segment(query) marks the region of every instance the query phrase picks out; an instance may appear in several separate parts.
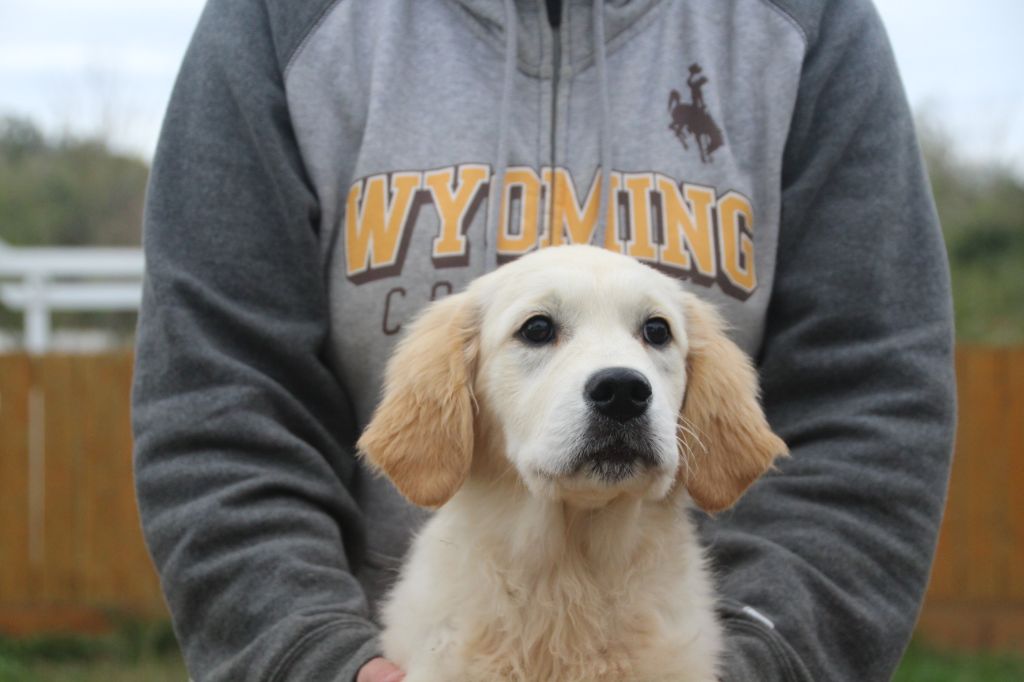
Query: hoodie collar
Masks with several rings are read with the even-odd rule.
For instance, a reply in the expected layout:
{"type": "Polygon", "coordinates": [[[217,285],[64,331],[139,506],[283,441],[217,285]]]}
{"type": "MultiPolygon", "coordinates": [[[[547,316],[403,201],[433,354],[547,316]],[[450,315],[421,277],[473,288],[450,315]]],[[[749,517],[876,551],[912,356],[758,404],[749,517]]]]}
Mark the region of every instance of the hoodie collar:
{"type": "MultiPolygon", "coordinates": [[[[544,0],[515,0],[517,19],[517,68],[527,75],[546,78],[553,76],[553,52],[551,48],[551,29],[547,19],[544,0]]],[[[593,0],[563,0],[562,23],[560,30],[563,75],[580,71],[592,65],[595,60],[593,0]]],[[[505,12],[502,0],[451,0],[470,21],[470,28],[502,55],[505,51],[505,12]]],[[[604,4],[605,42],[606,51],[611,52],[630,30],[644,20],[659,0],[606,0],[604,4]]]]}

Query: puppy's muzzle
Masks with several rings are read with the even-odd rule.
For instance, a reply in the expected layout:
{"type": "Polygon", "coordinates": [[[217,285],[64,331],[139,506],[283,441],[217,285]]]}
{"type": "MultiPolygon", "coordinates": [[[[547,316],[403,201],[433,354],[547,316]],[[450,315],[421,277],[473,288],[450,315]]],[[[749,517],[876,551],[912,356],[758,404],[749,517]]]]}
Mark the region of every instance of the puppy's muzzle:
{"type": "Polygon", "coordinates": [[[600,414],[621,423],[636,419],[645,413],[651,401],[652,391],[650,383],[644,375],[635,370],[622,367],[614,367],[601,370],[593,374],[587,381],[584,388],[585,399],[592,408],[600,414]]]}

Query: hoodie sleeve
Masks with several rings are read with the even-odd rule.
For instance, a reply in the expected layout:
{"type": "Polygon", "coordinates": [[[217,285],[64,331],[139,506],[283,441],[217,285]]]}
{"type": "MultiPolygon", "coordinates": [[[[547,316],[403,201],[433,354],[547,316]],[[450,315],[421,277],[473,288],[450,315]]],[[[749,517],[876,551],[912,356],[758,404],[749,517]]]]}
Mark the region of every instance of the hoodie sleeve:
{"type": "Polygon", "coordinates": [[[324,360],[328,314],[318,243],[318,204],[299,159],[286,105],[278,43],[264,4],[254,0],[212,0],[202,16],[175,86],[154,164],[147,199],[144,234],[147,269],[138,334],[133,403],[136,485],[144,532],[158,571],[191,676],[204,682],[248,680],[353,680],[358,667],[377,652],[376,630],[369,620],[366,600],[350,569],[362,546],[362,519],[352,497],[354,425],[345,395],[324,360]]]}
{"type": "Polygon", "coordinates": [[[892,676],[911,634],[926,585],[945,498],[955,421],[951,298],[946,257],[909,110],[881,21],[867,0],[835,0],[825,3],[779,2],[804,26],[809,42],[784,160],[782,219],[776,276],[759,360],[765,408],[773,428],[790,445],[792,456],[752,489],[734,510],[704,524],[705,537],[718,570],[731,657],[723,679],[729,682],[883,680],[892,676]]]}

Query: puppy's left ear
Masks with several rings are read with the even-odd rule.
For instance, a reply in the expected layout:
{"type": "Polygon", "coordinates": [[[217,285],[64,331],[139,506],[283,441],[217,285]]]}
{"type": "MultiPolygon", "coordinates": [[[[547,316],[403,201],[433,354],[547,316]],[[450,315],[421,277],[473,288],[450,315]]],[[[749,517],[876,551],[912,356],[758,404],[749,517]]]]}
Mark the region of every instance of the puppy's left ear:
{"type": "Polygon", "coordinates": [[[680,467],[680,476],[694,501],[707,512],[714,513],[731,507],[748,487],[770,467],[775,457],[789,453],[785,443],[771,431],[759,402],[759,388],[756,373],[748,356],[725,335],[723,321],[713,307],[691,295],[683,294],[683,300],[690,349],[687,358],[687,387],[681,414],[679,436],[689,453],[681,453],[687,463],[680,467]]]}
{"type": "Polygon", "coordinates": [[[364,457],[389,478],[406,498],[420,506],[437,508],[449,500],[468,476],[472,459],[474,437],[472,384],[478,346],[476,320],[465,293],[447,297],[431,305],[413,324],[408,334],[399,344],[387,367],[383,398],[357,444],[364,457]]]}

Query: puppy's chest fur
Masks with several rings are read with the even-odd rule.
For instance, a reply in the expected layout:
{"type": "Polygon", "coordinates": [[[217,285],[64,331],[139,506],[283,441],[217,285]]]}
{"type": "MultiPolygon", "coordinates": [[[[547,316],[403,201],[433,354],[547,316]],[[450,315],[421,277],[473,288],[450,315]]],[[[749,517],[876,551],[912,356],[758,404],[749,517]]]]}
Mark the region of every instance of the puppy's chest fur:
{"type": "Polygon", "coordinates": [[[412,556],[383,610],[385,654],[409,672],[408,682],[474,682],[505,681],[538,682],[712,682],[722,640],[713,613],[713,597],[698,544],[683,511],[669,501],[654,503],[626,500],[595,511],[570,510],[558,503],[496,504],[493,493],[485,503],[471,488],[461,492],[428,523],[414,545],[412,556]]]}

